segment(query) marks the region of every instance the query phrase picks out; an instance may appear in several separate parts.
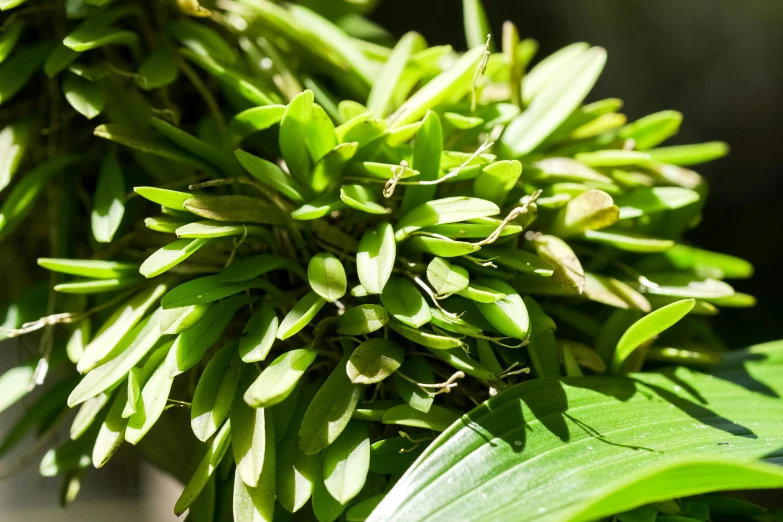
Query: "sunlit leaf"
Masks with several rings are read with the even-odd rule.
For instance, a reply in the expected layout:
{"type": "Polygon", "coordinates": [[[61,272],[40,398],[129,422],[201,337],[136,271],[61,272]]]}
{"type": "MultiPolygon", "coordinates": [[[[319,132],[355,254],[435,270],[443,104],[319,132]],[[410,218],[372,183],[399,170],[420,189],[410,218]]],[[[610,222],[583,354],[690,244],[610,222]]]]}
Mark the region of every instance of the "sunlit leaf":
{"type": "Polygon", "coordinates": [[[327,301],[313,291],[310,291],[301,298],[281,321],[277,331],[277,338],[281,340],[285,340],[299,332],[310,323],[327,302],[327,301]]]}
{"type": "Polygon", "coordinates": [[[680,368],[668,375],[634,374],[632,379],[592,377],[560,381],[552,379],[525,382],[485,403],[454,424],[422,455],[373,513],[369,520],[423,520],[430,517],[506,520],[595,520],[651,502],[712,491],[750,487],[779,488],[783,478],[777,467],[751,462],[765,457],[773,461],[767,441],[779,441],[779,400],[742,388],[759,382],[772,383],[779,374],[779,359],[774,349],[760,352],[762,361],[751,362],[756,353],[740,354],[719,379],[680,368]],[[566,477],[551,471],[566,462],[571,473],[566,477]],[[435,490],[450,481],[447,490],[435,490]],[[535,487],[537,495],[524,494],[535,487]]]}
{"type": "Polygon", "coordinates": [[[307,369],[314,361],[317,355],[316,351],[307,349],[297,349],[286,352],[275,359],[257,378],[244,394],[244,401],[253,408],[267,408],[275,405],[285,400],[292,392],[307,369]]]}
{"type": "Polygon", "coordinates": [[[680,320],[692,310],[695,304],[693,298],[676,302],[656,310],[640,319],[628,328],[618,342],[616,349],[612,358],[611,367],[613,373],[619,373],[625,361],[638,347],[651,340],[680,320]]]}
{"type": "Polygon", "coordinates": [[[393,227],[388,223],[382,222],[374,229],[367,230],[361,237],[357,254],[357,269],[359,280],[368,293],[381,294],[391,276],[396,256],[396,245],[393,227]]]}
{"type": "Polygon", "coordinates": [[[69,104],[78,112],[88,119],[92,119],[99,115],[103,110],[105,105],[105,95],[100,86],[93,82],[79,77],[75,74],[69,73],[64,77],[62,85],[64,95],[69,104]]]}
{"type": "Polygon", "coordinates": [[[389,376],[399,368],[404,359],[405,353],[403,348],[395,342],[379,338],[375,338],[366,341],[358,346],[351,355],[348,361],[346,370],[351,382],[363,384],[373,384],[381,381],[389,376]]]}
{"type": "Polygon", "coordinates": [[[386,309],[393,317],[401,322],[414,328],[418,328],[428,322],[431,317],[430,310],[422,294],[411,281],[406,278],[400,277],[393,277],[384,288],[381,297],[381,302],[386,309]]]}
{"type": "Polygon", "coordinates": [[[217,352],[207,365],[198,381],[194,394],[190,414],[192,430],[198,439],[204,442],[214,435],[228,417],[229,411],[233,402],[242,369],[235,351],[229,345],[217,352]]]}
{"type": "Polygon", "coordinates": [[[333,498],[342,504],[346,504],[360,493],[365,483],[369,469],[370,459],[370,442],[367,423],[353,420],[349,423],[337,439],[323,452],[322,469],[324,484],[333,498]]]}
{"type": "Polygon", "coordinates": [[[364,385],[351,382],[346,372],[347,357],[336,367],[318,391],[309,405],[304,415],[298,435],[299,445],[304,454],[311,455],[319,452],[334,442],[347,425],[364,389],[364,385]]]}
{"type": "Polygon", "coordinates": [[[95,196],[91,218],[92,229],[93,235],[97,241],[105,243],[111,242],[121,223],[125,209],[125,187],[123,174],[115,151],[111,151],[104,159],[95,192],[95,196]]]}
{"type": "Polygon", "coordinates": [[[174,377],[188,370],[197,364],[211,347],[218,341],[236,312],[247,304],[247,298],[243,295],[236,295],[211,306],[196,325],[179,334],[168,353],[166,361],[166,367],[170,377],[174,377]]]}

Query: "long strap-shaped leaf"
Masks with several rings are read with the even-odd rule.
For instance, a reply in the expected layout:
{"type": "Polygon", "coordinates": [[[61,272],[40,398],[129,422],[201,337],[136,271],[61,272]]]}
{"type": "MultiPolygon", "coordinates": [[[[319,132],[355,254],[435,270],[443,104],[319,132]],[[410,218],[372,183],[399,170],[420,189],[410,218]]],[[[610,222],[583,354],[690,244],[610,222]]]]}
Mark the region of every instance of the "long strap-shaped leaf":
{"type": "Polygon", "coordinates": [[[783,468],[757,462],[761,460],[783,465],[783,341],[735,353],[711,376],[680,368],[665,374],[634,374],[627,378],[542,379],[519,384],[466,414],[433,442],[371,515],[370,522],[406,520],[581,521],[592,520],[651,502],[717,490],[783,487],[783,468]]]}

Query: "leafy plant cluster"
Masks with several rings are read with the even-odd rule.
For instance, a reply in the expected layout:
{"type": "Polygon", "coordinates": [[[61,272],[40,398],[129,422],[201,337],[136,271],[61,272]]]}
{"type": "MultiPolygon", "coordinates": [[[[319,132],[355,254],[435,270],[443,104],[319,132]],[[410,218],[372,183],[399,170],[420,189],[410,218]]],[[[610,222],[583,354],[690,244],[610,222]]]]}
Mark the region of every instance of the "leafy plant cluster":
{"type": "Polygon", "coordinates": [[[355,1],[282,5],[263,0],[149,2],[0,0],[6,15],[0,35],[0,227],[11,284],[23,296],[7,308],[2,336],[19,338],[28,356],[0,378],[0,412],[46,381],[47,387],[0,444],[5,455],[31,431],[51,440],[62,422],[70,421],[70,438],[48,451],[40,465],[43,476],[64,475],[63,502],[74,500],[86,469],[103,466],[125,442],[187,484],[174,510],[195,520],[284,520],[292,515],[320,520],[509,519],[591,520],[634,508],[618,520],[693,519],[755,507],[721,496],[669,501],[718,489],[783,486],[781,472],[747,460],[773,459],[783,440],[781,401],[735,385],[725,375],[753,361],[756,380],[778,395],[780,351],[777,345],[727,358],[707,319],[723,307],[753,306],[754,300],[724,281],[753,274],[747,261],[691,246],[681,236],[699,222],[707,188],[692,166],[726,154],[724,143],[662,146],[680,127],[682,114],[668,110],[627,123],[619,98],[584,103],[606,62],[605,50],[578,42],[532,64],[538,47],[507,21],[500,38],[491,38],[480,2],[464,1],[468,52],[428,44],[420,34],[407,33],[392,48],[385,32],[362,16],[372,5],[355,1]],[[756,437],[722,447],[726,433],[711,424],[715,411],[694,409],[685,387],[738,426],[753,425],[756,437]],[[661,364],[711,368],[712,376],[680,368],[670,375],[635,373],[661,364]],[[50,282],[34,285],[28,260],[43,250],[37,264],[50,271],[50,282]],[[656,467],[658,490],[633,473],[642,465],[656,467]],[[562,485],[555,479],[572,467],[591,478],[562,485]],[[660,423],[613,438],[606,433],[652,419],[660,423]],[[609,475],[627,489],[595,494],[609,475]],[[579,437],[602,447],[596,456],[578,446],[579,437]],[[713,479],[698,481],[687,466],[699,466],[713,479]],[[598,408],[588,423],[570,410],[598,408]],[[562,458],[547,457],[551,441],[563,448],[562,458]],[[716,460],[715,448],[743,462],[716,460]]]}

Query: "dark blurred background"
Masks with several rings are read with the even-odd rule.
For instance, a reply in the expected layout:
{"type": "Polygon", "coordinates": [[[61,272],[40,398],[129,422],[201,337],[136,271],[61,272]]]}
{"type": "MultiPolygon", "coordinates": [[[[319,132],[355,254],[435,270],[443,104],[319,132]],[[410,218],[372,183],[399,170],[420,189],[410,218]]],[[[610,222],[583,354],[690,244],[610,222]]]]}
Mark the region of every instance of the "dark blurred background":
{"type": "MultiPolygon", "coordinates": [[[[580,40],[607,48],[609,59],[602,76],[587,101],[617,96],[625,101],[624,112],[630,120],[665,109],[679,110],[686,116],[679,134],[667,143],[679,144],[718,140],[729,142],[732,150],[728,157],[696,168],[710,183],[711,191],[702,224],[687,236],[701,247],[744,257],[756,266],[754,279],[731,282],[737,290],[755,295],[760,302],[754,309],[723,309],[714,324],[732,348],[783,337],[783,203],[783,23],[783,0],[483,0],[495,35],[499,38],[504,20],[511,20],[518,26],[521,37],[534,37],[541,45],[537,60],[567,44],[580,40]]],[[[391,0],[382,3],[372,16],[398,37],[409,29],[421,32],[431,44],[450,44],[461,50],[465,48],[460,0],[391,0]]]]}

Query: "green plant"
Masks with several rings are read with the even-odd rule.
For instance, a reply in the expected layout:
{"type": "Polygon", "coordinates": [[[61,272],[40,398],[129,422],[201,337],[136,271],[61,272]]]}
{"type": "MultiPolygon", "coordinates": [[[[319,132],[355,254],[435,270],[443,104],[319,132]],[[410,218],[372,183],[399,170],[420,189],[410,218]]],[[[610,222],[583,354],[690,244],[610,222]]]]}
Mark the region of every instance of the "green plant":
{"type": "Polygon", "coordinates": [[[50,385],[0,443],[4,455],[31,430],[50,438],[75,407],[69,439],[48,452],[40,465],[43,476],[64,475],[64,502],[73,500],[86,469],[104,465],[125,442],[187,484],[174,509],[196,520],[261,520],[313,513],[319,521],[460,518],[588,520],[638,508],[617,518],[693,515],[703,505],[720,514],[725,497],[663,502],[721,489],[783,487],[783,472],[762,460],[779,461],[783,437],[780,394],[780,346],[776,345],[728,354],[705,320],[722,306],[752,306],[754,298],[737,292],[723,279],[750,277],[753,268],[742,259],[697,249],[681,238],[699,220],[707,185],[689,166],[718,158],[728,151],[723,143],[661,147],[680,128],[681,114],[667,110],[628,124],[617,98],[583,104],[607,59],[603,49],[575,43],[529,67],[537,48],[507,21],[495,53],[480,2],[464,1],[468,52],[461,54],[411,33],[386,48],[387,34],[360,16],[369,2],[320,2],[283,6],[263,0],[223,1],[204,7],[193,1],[134,3],[83,0],[21,6],[7,18],[0,36],[1,181],[7,187],[0,220],[8,267],[24,295],[8,306],[3,327],[6,336],[38,335],[36,347],[23,364],[0,376],[0,412],[46,381],[50,385]],[[51,273],[49,284],[36,286],[30,256],[51,273]],[[662,371],[660,363],[707,369],[662,371]],[[47,122],[28,114],[45,106],[47,122]],[[421,459],[387,492],[419,455],[421,459]],[[564,503],[561,486],[574,494],[564,503]]]}

